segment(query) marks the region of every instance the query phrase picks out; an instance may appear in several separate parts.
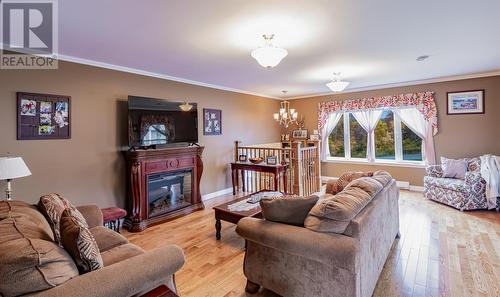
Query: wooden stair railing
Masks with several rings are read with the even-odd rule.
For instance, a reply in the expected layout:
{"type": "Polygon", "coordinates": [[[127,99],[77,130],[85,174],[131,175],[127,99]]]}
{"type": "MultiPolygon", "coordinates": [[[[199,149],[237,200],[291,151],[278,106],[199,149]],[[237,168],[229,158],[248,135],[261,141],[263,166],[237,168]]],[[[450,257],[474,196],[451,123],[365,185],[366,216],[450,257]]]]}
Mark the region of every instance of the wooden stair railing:
{"type": "MultiPolygon", "coordinates": [[[[320,171],[321,173],[320,150],[320,141],[313,142],[315,146],[309,146],[303,147],[301,142],[298,141],[293,143],[291,148],[282,148],[277,145],[241,146],[239,141],[235,141],[234,158],[236,163],[239,159],[239,155],[245,155],[249,158],[261,157],[265,159],[269,156],[276,156],[278,163],[289,163],[289,171],[287,181],[287,188],[292,194],[296,194],[300,196],[306,196],[320,191],[321,186],[320,171]]],[[[269,174],[257,172],[250,172],[244,176],[247,187],[247,191],[256,191],[264,189],[272,189],[272,178],[269,174]]],[[[283,190],[283,183],[280,178],[280,183],[279,190],[283,190]]]]}

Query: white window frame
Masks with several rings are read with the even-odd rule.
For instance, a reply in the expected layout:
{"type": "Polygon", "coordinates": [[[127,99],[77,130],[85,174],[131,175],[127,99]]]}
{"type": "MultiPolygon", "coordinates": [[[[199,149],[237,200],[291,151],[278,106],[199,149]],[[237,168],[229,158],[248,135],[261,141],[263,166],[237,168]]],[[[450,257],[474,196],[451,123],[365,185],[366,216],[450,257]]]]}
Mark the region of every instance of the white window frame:
{"type": "MultiPolygon", "coordinates": [[[[344,149],[345,157],[337,157],[327,156],[326,162],[339,163],[383,165],[388,166],[408,167],[425,168],[425,164],[424,160],[418,161],[403,160],[402,136],[401,123],[401,119],[394,111],[394,109],[383,109],[385,110],[389,110],[393,113],[394,119],[394,128],[395,160],[380,159],[376,159],[372,162],[369,162],[367,158],[352,158],[350,148],[350,126],[349,122],[350,118],[350,112],[343,112],[344,137],[344,149]]],[[[371,144],[374,146],[372,150],[375,154],[375,141],[371,144]]]]}

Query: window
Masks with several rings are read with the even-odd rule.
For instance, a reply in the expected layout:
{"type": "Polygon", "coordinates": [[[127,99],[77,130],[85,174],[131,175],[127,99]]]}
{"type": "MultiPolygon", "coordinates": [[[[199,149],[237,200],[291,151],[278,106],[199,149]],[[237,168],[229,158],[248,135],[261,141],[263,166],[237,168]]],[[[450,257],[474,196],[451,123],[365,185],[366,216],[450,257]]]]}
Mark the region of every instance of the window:
{"type": "Polygon", "coordinates": [[[382,114],[380,119],[377,124],[374,134],[375,142],[375,158],[378,159],[395,160],[394,123],[394,116],[393,112],[389,110],[385,110],[382,114]]]}
{"type": "MultiPolygon", "coordinates": [[[[412,163],[416,162],[421,164],[423,160],[422,151],[422,139],[409,128],[394,111],[390,109],[386,109],[382,113],[375,127],[373,136],[374,140],[371,151],[374,152],[375,162],[412,163]]],[[[367,154],[368,134],[358,122],[352,113],[346,112],[342,116],[337,125],[329,136],[328,142],[331,158],[351,160],[354,159],[368,161],[367,154]]]]}
{"type": "Polygon", "coordinates": [[[343,116],[342,116],[337,125],[332,132],[329,137],[329,146],[330,156],[335,157],[345,157],[344,136],[344,131],[343,116]]]}
{"type": "Polygon", "coordinates": [[[350,140],[351,158],[366,158],[367,148],[367,133],[361,126],[352,114],[349,113],[349,120],[350,140]]]}
{"type": "Polygon", "coordinates": [[[410,161],[423,161],[421,148],[422,146],[422,139],[418,136],[409,128],[402,122],[401,124],[402,144],[402,159],[410,161]]]}

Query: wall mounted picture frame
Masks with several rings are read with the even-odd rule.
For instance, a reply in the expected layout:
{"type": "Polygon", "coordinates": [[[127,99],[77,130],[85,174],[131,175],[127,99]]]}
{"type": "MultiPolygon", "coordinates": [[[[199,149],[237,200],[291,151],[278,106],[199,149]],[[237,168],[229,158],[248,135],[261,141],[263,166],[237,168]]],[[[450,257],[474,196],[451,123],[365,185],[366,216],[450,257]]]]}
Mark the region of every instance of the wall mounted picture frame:
{"type": "Polygon", "coordinates": [[[292,130],[292,137],[295,139],[307,139],[307,130],[303,129],[292,130]]]}
{"type": "Polygon", "coordinates": [[[247,159],[247,155],[243,154],[241,154],[238,156],[238,160],[241,162],[247,162],[248,158],[247,159]]]}
{"type": "Polygon", "coordinates": [[[17,140],[36,140],[59,139],[71,139],[71,97],[63,95],[41,94],[37,93],[17,92],[17,140]]]}
{"type": "Polygon", "coordinates": [[[447,92],[447,114],[450,115],[476,114],[485,114],[485,89],[475,90],[455,92],[447,92]]]}
{"type": "Polygon", "coordinates": [[[204,121],[203,130],[203,134],[206,135],[222,135],[222,110],[214,109],[208,109],[204,108],[203,111],[203,123],[204,121]]]}

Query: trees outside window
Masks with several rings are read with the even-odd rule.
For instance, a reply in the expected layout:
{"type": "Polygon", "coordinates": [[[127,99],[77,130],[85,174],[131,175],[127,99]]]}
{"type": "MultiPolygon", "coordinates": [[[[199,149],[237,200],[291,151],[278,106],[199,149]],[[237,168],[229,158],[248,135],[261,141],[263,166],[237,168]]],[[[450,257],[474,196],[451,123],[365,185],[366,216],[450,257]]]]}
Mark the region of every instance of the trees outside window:
{"type": "Polygon", "coordinates": [[[418,136],[402,122],[401,124],[402,144],[402,159],[410,161],[423,161],[422,154],[422,139],[418,136]]]}
{"type": "MultiPolygon", "coordinates": [[[[403,123],[399,117],[391,109],[384,110],[374,130],[374,147],[375,161],[402,162],[423,162],[422,149],[422,139],[403,123]]],[[[330,152],[330,157],[338,159],[362,159],[367,160],[367,143],[368,135],[351,113],[346,112],[342,116],[337,125],[329,136],[328,141],[330,152]]]]}
{"type": "Polygon", "coordinates": [[[333,157],[339,157],[343,158],[345,157],[344,136],[344,132],[343,115],[339,121],[339,122],[330,135],[328,139],[329,143],[330,156],[333,157]]]}
{"type": "Polygon", "coordinates": [[[380,119],[375,129],[375,159],[385,159],[394,160],[395,158],[394,118],[393,112],[389,110],[385,110],[382,114],[380,119]]]}
{"type": "Polygon", "coordinates": [[[367,150],[367,133],[361,126],[355,118],[350,112],[349,114],[349,120],[350,140],[351,158],[366,158],[367,150]]]}

